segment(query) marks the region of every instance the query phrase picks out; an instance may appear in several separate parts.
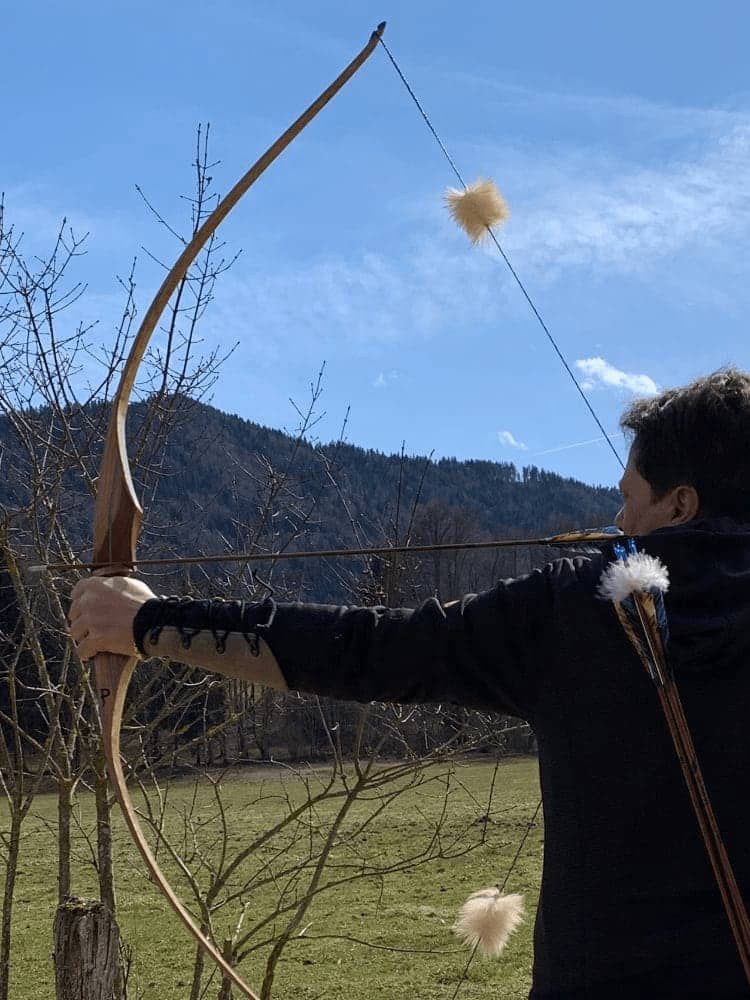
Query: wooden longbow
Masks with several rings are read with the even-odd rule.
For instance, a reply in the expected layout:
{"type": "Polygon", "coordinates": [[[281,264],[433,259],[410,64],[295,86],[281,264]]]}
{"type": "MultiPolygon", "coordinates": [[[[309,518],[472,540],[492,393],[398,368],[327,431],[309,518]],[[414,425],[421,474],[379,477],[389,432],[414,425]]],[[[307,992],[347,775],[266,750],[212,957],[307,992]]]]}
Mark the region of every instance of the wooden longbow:
{"type": "MultiPolygon", "coordinates": [[[[128,405],[138,369],[151,337],[168,302],[197,256],[219,225],[253,184],[295,138],[350,79],[374,51],[385,28],[383,22],[372,34],[366,45],[333,82],[246,172],[199,227],[167,275],[145,315],[131,347],[113,403],[98,481],[94,513],[93,561],[111,568],[112,573],[126,574],[135,563],[136,549],[143,513],[133,486],[126,446],[126,420],[128,405]]],[[[120,753],[120,732],[126,692],[138,659],[102,653],[95,658],[94,671],[95,685],[98,692],[105,754],[110,780],[130,833],[154,881],[189,932],[230,981],[250,1000],[259,1000],[258,996],[243,980],[208,937],[203,933],[170,886],[145,838],[127,789],[120,753]]]]}

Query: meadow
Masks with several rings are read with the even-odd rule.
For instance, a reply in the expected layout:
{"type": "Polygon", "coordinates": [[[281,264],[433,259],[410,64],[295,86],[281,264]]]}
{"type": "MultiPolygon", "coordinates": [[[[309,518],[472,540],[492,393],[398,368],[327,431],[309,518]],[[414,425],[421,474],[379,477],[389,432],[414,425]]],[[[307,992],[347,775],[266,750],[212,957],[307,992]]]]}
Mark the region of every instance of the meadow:
{"type": "MultiPolygon", "coordinates": [[[[514,757],[501,762],[497,769],[490,763],[463,762],[431,772],[429,779],[413,787],[405,786],[385,810],[371,796],[357,802],[341,828],[325,876],[337,884],[318,894],[278,962],[273,997],[301,1000],[346,997],[350,1000],[451,1000],[469,954],[449,930],[469,893],[502,881],[539,800],[536,759],[514,757]],[[437,857],[410,865],[409,858],[423,856],[426,843],[437,857]]],[[[223,856],[239,849],[277,822],[282,811],[299,802],[304,794],[298,779],[279,768],[267,773],[254,769],[194,781],[183,777],[169,785],[164,819],[166,836],[200,882],[223,856]]],[[[129,1000],[187,1000],[196,952],[184,931],[148,878],[115,810],[114,837],[120,926],[132,956],[129,1000]]],[[[14,911],[12,975],[12,1000],[48,1000],[55,995],[50,957],[56,894],[55,795],[40,795],[24,828],[22,861],[14,911]]],[[[541,865],[542,832],[540,819],[532,830],[506,890],[526,894],[526,920],[499,960],[475,959],[458,996],[464,1000],[495,997],[518,1000],[528,995],[532,957],[531,938],[541,865]]],[[[243,887],[225,908],[229,934],[244,904],[243,932],[283,899],[301,891],[289,867],[297,855],[304,862],[312,842],[322,839],[335,806],[323,799],[312,812],[304,834],[265,844],[249,862],[243,887]]],[[[82,794],[75,845],[74,890],[78,896],[96,896],[91,842],[93,802],[82,794]]],[[[260,986],[269,945],[250,952],[239,968],[254,989],[260,986]]],[[[161,845],[159,859],[181,898],[188,903],[191,893],[161,845]]],[[[307,773],[308,788],[316,788],[325,771],[307,773]]],[[[278,924],[272,922],[257,937],[269,942],[278,924]]],[[[204,995],[216,998],[220,986],[215,976],[204,995]]]]}

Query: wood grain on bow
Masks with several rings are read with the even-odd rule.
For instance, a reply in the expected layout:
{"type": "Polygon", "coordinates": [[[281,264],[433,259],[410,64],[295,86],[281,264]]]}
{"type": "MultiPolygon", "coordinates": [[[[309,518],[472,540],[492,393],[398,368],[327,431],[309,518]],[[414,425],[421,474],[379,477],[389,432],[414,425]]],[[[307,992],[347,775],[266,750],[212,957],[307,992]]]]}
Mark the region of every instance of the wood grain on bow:
{"type": "MultiPolygon", "coordinates": [[[[134,491],[126,448],[126,419],[128,404],[138,369],[150,339],[169,300],[199,253],[216,229],[254,182],[359,69],[375,49],[385,27],[384,22],[374,31],[365,47],[333,82],[240,179],[197,230],[164,280],[143,319],[126,362],[112,409],[97,488],[94,516],[93,561],[123,575],[135,564],[137,543],[142,517],[142,509],[134,491]]],[[[154,881],[190,933],[220,968],[223,974],[250,1000],[258,1000],[257,996],[242,979],[217,948],[196,925],[190,913],[177,897],[162,872],[144,836],[128,792],[120,756],[120,730],[126,692],[138,659],[106,654],[95,658],[95,684],[98,691],[104,746],[109,776],[128,828],[154,881]]]]}

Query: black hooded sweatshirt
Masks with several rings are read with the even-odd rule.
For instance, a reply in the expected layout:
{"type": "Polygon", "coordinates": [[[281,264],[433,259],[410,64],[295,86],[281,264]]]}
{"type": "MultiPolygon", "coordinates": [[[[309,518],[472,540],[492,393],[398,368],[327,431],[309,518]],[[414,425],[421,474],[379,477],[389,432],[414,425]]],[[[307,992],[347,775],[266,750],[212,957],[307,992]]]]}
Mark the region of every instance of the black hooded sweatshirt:
{"type": "MultiPolygon", "coordinates": [[[[628,1000],[669,997],[733,1000],[750,994],[653,685],[621,629],[611,604],[596,595],[602,570],[612,558],[611,549],[592,555],[559,559],[522,578],[500,582],[493,589],[444,607],[432,599],[417,609],[351,608],[304,604],[224,605],[222,624],[204,601],[176,607],[165,617],[164,602],[148,602],[135,624],[138,642],[155,623],[190,627],[236,627],[261,636],[270,646],[290,688],[356,701],[443,702],[512,714],[530,722],[537,736],[544,809],[545,857],[535,932],[533,1000],[628,1000]]],[[[638,547],[659,557],[668,569],[671,584],[665,598],[670,632],[668,652],[719,826],[743,896],[750,901],[750,799],[746,789],[750,754],[750,527],[727,521],[704,521],[658,531],[640,540],[638,547]]]]}

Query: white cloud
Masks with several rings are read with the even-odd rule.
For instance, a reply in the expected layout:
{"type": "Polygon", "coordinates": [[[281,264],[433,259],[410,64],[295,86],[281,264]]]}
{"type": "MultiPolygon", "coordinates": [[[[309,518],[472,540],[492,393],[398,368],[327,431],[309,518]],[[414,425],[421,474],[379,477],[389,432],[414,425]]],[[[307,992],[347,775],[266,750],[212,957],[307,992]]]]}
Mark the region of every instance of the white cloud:
{"type": "Polygon", "coordinates": [[[401,378],[401,372],[395,369],[386,372],[381,371],[373,381],[372,384],[374,388],[384,388],[401,378]]]}
{"type": "MultiPolygon", "coordinates": [[[[635,275],[640,282],[669,284],[669,294],[710,297],[717,310],[738,309],[738,298],[747,294],[738,264],[750,235],[750,114],[732,110],[673,108],[631,98],[536,93],[515,88],[518,105],[540,103],[576,117],[588,108],[627,118],[655,139],[668,124],[680,138],[650,165],[587,145],[552,145],[541,149],[507,145],[477,145],[463,156],[494,177],[511,202],[512,218],[500,232],[503,245],[533,295],[542,284],[582,278],[593,288],[602,277],[635,275]],[[704,267],[705,281],[695,282],[696,267],[704,267]]],[[[290,351],[360,350],[386,343],[420,341],[443,335],[470,337],[473,331],[526,308],[491,246],[492,267],[483,252],[472,251],[443,212],[440,189],[405,191],[399,202],[391,193],[382,249],[366,253],[326,253],[305,262],[268,258],[249,252],[222,278],[202,332],[219,343],[251,339],[254,364],[277,364],[290,351]]],[[[30,188],[13,192],[14,218],[32,235],[53,232],[58,217],[30,188]]],[[[74,215],[76,230],[90,229],[97,243],[132,245],[132,219],[124,213],[108,219],[74,215]]],[[[257,232],[253,241],[262,246],[264,233],[257,232]]],[[[510,95],[507,86],[499,91],[504,101],[510,95]]],[[[641,386],[628,391],[655,391],[641,386]]]]}
{"type": "Polygon", "coordinates": [[[556,446],[533,453],[533,458],[554,454],[595,444],[606,441],[611,441],[624,436],[622,432],[613,432],[605,436],[601,435],[597,437],[576,442],[556,446]]]}
{"type": "Polygon", "coordinates": [[[745,180],[750,169],[750,121],[745,121],[717,137],[712,135],[697,154],[694,148],[653,167],[593,153],[588,158],[583,148],[555,151],[541,164],[533,164],[533,158],[516,153],[511,171],[505,170],[510,187],[516,186],[524,201],[522,211],[515,210],[507,229],[504,243],[514,258],[556,277],[563,268],[586,268],[594,274],[638,274],[649,281],[657,277],[651,272],[655,262],[672,263],[673,256],[685,250],[734,257],[733,246],[743,243],[750,233],[750,191],[745,180]]]}
{"type": "Polygon", "coordinates": [[[574,365],[585,377],[581,382],[581,387],[587,390],[605,387],[622,389],[634,395],[643,396],[657,395],[659,388],[657,384],[649,375],[629,373],[615,367],[601,357],[590,358],[577,360],[574,365]]]}
{"type": "Polygon", "coordinates": [[[525,114],[543,113],[572,114],[577,119],[600,116],[610,123],[613,118],[628,119],[628,125],[644,125],[658,131],[659,135],[679,133],[695,136],[697,130],[728,129],[748,120],[747,112],[740,108],[678,104],[672,105],[647,98],[642,95],[615,93],[590,93],[570,91],[537,89],[473,73],[457,72],[451,75],[455,81],[476,93],[479,88],[485,89],[485,95],[474,100],[492,100],[493,92],[504,111],[519,111],[525,114]]]}
{"type": "Polygon", "coordinates": [[[514,449],[524,451],[528,450],[526,444],[516,439],[514,435],[509,430],[497,431],[498,440],[503,444],[514,449]]]}
{"type": "Polygon", "coordinates": [[[349,258],[330,256],[293,267],[264,268],[261,262],[254,262],[247,268],[241,264],[222,278],[221,289],[207,322],[220,341],[249,327],[261,333],[253,349],[275,360],[290,348],[296,352],[307,344],[319,354],[321,346],[354,349],[400,341],[423,341],[445,331],[469,330],[497,315],[503,298],[495,282],[486,279],[486,261],[466,248],[415,239],[404,253],[371,253],[349,258]]]}
{"type": "Polygon", "coordinates": [[[31,182],[7,189],[4,194],[6,226],[12,226],[17,237],[24,236],[23,248],[37,253],[49,253],[62,226],[65,239],[70,240],[71,231],[77,240],[86,237],[85,249],[90,254],[93,248],[106,247],[108,253],[117,252],[137,246],[136,237],[137,229],[133,221],[133,214],[119,209],[97,211],[74,200],[72,204],[65,201],[66,195],[45,185],[31,182]]]}
{"type": "MultiPolygon", "coordinates": [[[[544,156],[510,147],[484,149],[486,172],[495,176],[510,201],[513,214],[499,236],[523,279],[538,289],[541,284],[584,279],[592,289],[600,279],[631,276],[644,283],[669,285],[669,296],[709,297],[716,310],[737,309],[739,296],[748,294],[736,271],[750,233],[750,119],[736,115],[730,130],[678,145],[680,154],[650,167],[580,146],[546,150],[544,156]],[[705,280],[695,282],[695,267],[701,267],[705,280]]],[[[306,341],[319,352],[322,344],[359,349],[389,342],[413,342],[459,331],[464,335],[523,306],[492,246],[482,253],[471,250],[443,212],[438,191],[430,191],[429,198],[414,192],[405,195],[412,213],[410,233],[378,252],[344,255],[328,254],[308,262],[286,264],[246,258],[224,281],[209,324],[223,337],[241,334],[251,316],[253,329],[263,332],[259,349],[277,359],[293,344],[296,350],[306,341]],[[496,270],[488,269],[487,252],[492,254],[496,270]]],[[[404,215],[400,205],[392,205],[393,216],[404,215]]]]}

